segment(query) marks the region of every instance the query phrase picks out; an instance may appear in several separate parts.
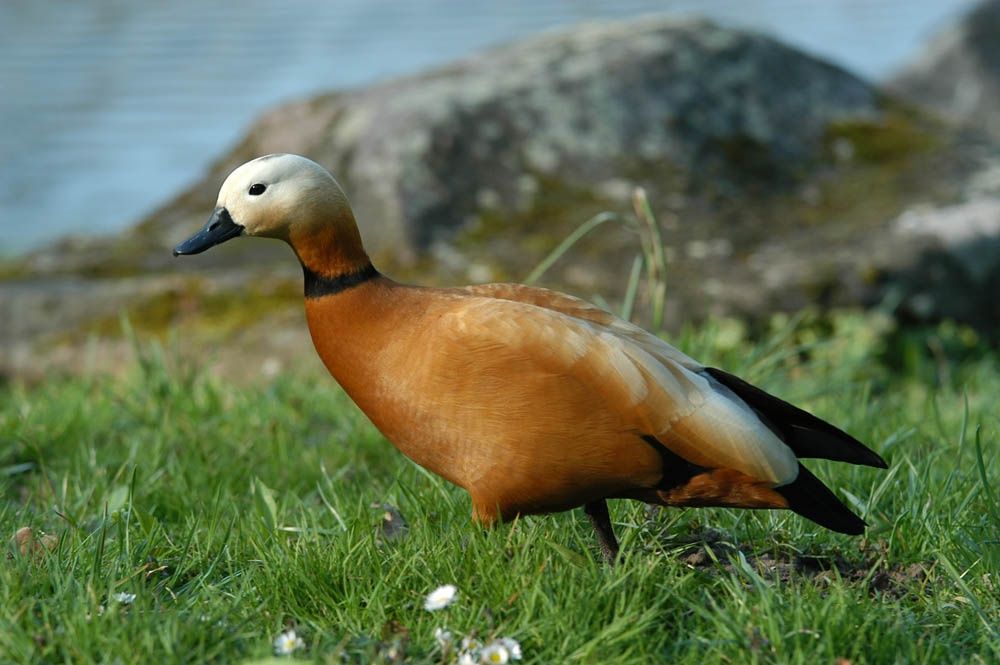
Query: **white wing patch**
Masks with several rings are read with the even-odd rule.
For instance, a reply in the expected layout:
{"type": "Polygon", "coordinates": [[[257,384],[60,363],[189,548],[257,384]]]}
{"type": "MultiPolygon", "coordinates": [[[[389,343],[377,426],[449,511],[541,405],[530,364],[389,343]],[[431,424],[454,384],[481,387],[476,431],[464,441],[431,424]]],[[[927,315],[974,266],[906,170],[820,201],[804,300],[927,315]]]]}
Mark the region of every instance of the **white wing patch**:
{"type": "Polygon", "coordinates": [[[799,465],[794,452],[771,431],[746,404],[727,388],[708,375],[700,374],[706,380],[705,402],[691,418],[699,419],[698,428],[710,430],[713,455],[724,466],[742,471],[753,477],[769,481],[778,486],[790,483],[797,477],[799,465]]]}

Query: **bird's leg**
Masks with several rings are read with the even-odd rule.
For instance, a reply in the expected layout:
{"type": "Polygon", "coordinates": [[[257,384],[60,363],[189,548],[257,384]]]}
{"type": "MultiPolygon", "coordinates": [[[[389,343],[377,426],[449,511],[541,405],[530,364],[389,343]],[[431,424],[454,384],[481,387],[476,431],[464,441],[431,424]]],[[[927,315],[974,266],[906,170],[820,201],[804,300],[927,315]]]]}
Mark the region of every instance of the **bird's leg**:
{"type": "Polygon", "coordinates": [[[606,500],[598,500],[584,505],[584,510],[595,530],[603,558],[607,564],[614,565],[619,552],[619,546],[609,516],[606,500]]]}

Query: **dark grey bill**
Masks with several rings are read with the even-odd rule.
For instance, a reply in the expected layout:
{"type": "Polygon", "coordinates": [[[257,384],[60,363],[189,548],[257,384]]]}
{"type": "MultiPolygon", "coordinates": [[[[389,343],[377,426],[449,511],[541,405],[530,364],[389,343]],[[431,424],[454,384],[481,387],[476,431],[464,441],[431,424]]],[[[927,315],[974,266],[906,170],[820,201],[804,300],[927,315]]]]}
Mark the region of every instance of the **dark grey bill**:
{"type": "Polygon", "coordinates": [[[173,256],[198,254],[214,246],[222,243],[243,233],[244,227],[237,224],[233,221],[226,207],[218,207],[214,211],[204,228],[194,235],[176,246],[173,250],[173,256]]]}

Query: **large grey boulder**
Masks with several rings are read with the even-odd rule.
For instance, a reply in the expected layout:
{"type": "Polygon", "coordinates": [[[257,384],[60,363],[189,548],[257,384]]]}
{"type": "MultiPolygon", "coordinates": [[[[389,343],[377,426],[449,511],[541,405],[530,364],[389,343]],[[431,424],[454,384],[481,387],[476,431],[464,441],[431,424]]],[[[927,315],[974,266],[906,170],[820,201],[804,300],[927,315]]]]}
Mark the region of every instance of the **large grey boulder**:
{"type": "Polygon", "coordinates": [[[877,121],[881,114],[877,92],[854,76],[764,36],[724,28],[701,20],[646,19],[631,22],[587,25],[494,49],[430,72],[361,89],[327,95],[274,109],[251,128],[245,140],[188,193],[159,210],[143,228],[162,233],[163,247],[182,237],[203,220],[224,174],[247,158],[270,152],[301,152],[328,166],[342,182],[356,210],[366,240],[376,255],[394,265],[417,266],[434,246],[459,246],[461,238],[545,233],[552,240],[600,208],[622,206],[633,185],[641,184],[662,201],[679,195],[719,204],[792,186],[824,160],[831,127],[838,124],[877,121]]]}

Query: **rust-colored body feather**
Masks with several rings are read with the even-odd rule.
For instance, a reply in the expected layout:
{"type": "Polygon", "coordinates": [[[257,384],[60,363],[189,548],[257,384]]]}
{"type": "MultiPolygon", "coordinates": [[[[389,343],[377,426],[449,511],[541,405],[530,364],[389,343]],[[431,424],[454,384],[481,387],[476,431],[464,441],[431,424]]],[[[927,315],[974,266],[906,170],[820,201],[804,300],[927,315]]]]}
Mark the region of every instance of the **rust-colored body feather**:
{"type": "MultiPolygon", "coordinates": [[[[790,448],[763,449],[746,440],[742,460],[714,445],[716,438],[744,434],[722,431],[733,423],[702,418],[706,390],[726,390],[707,380],[697,381],[705,368],[653,336],[575,298],[542,289],[506,284],[440,290],[405,286],[381,278],[334,296],[307,300],[306,309],[313,340],[328,369],[386,437],[413,460],[470,492],[476,519],[486,523],[516,515],[564,510],[609,497],[627,497],[674,506],[720,506],[754,508],[788,508],[779,486],[795,481],[795,475],[777,478],[752,471],[782,466],[784,456],[799,467],[790,448]],[[657,361],[667,378],[653,377],[625,351],[643,344],[663,351],[657,361]],[[643,437],[648,434],[675,457],[667,459],[643,437]]],[[[749,407],[745,409],[748,436],[773,435],[749,407]]]]}

